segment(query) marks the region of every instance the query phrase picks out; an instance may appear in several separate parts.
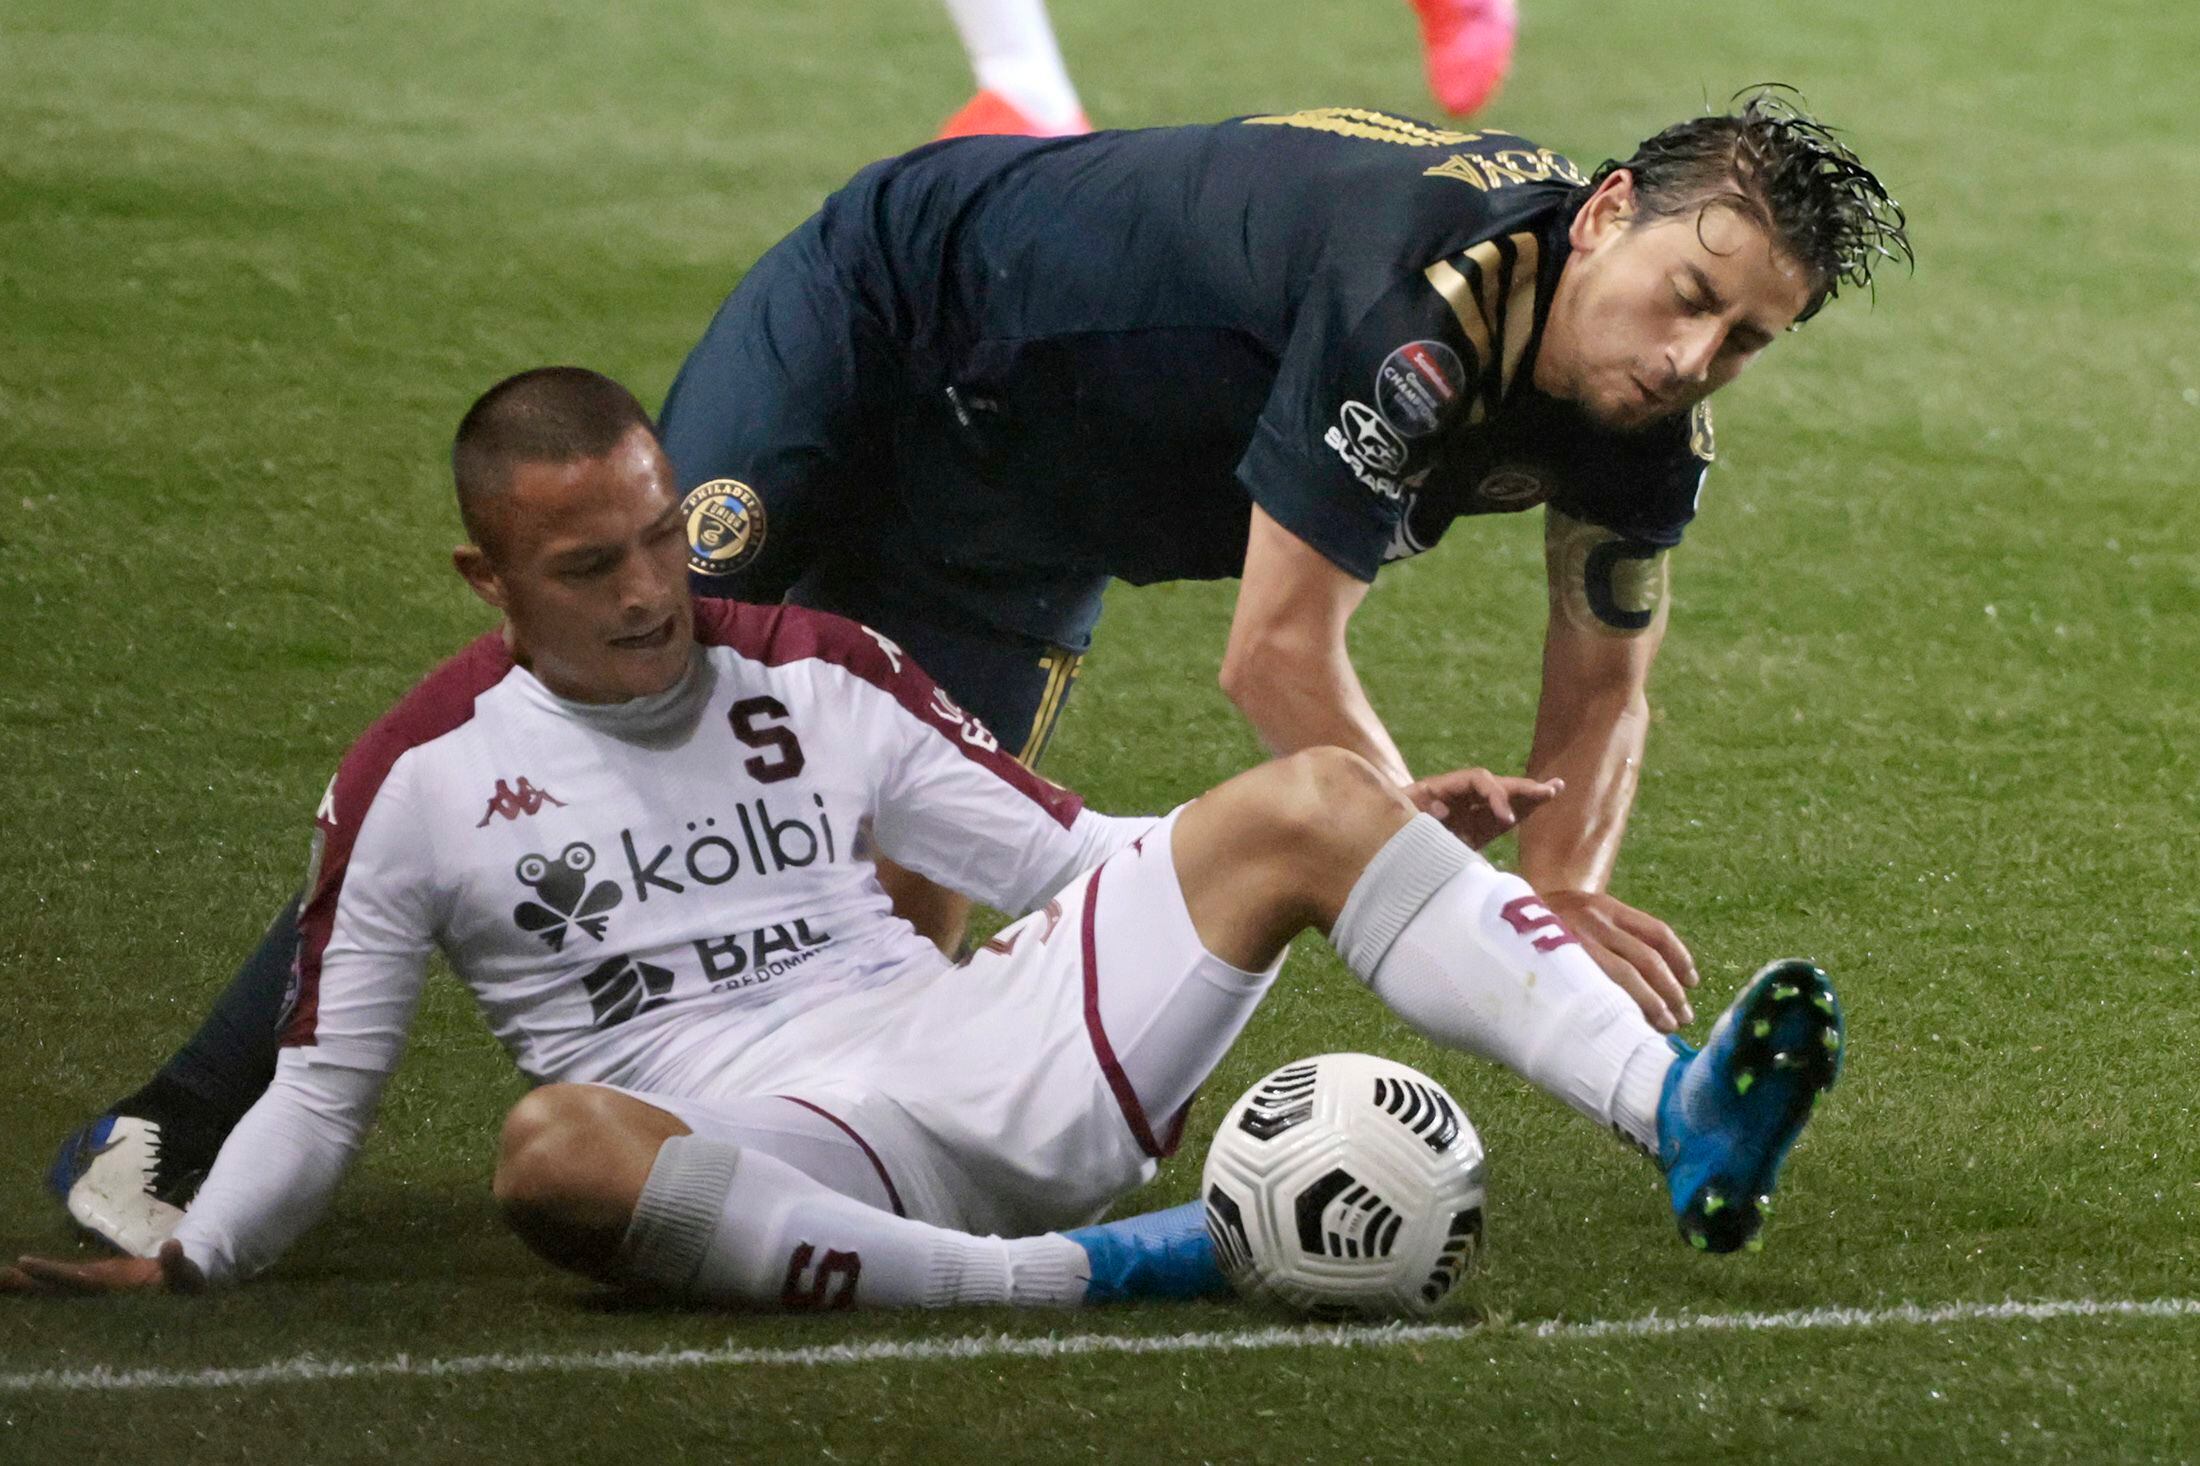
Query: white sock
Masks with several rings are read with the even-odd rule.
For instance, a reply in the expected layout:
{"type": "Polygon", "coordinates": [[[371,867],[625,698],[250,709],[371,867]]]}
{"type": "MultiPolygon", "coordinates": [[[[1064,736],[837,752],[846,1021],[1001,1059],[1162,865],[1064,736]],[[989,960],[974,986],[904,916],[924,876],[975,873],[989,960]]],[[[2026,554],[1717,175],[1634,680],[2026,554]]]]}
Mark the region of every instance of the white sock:
{"type": "Polygon", "coordinates": [[[1675,1054],[1627,996],[1541,904],[1524,880],[1491,867],[1430,816],[1418,815],[1390,840],[1361,873],[1332,932],[1332,943],[1351,969],[1408,1025],[1435,1041],[1501,1064],[1552,1096],[1654,1153],[1658,1099],[1675,1054]]]}
{"type": "Polygon", "coordinates": [[[1042,0],[945,0],[981,88],[997,92],[1039,123],[1052,128],[1069,128],[1083,112],[1069,77],[1042,0]]]}
{"type": "Polygon", "coordinates": [[[1083,1248],[1056,1233],[1021,1239],[977,1237],[894,1215],[841,1195],[773,1156],[725,1142],[684,1134],[663,1143],[645,1184],[621,1249],[625,1275],[693,1301],[799,1308],[1075,1304],[1084,1297],[1089,1265],[1083,1248]]]}

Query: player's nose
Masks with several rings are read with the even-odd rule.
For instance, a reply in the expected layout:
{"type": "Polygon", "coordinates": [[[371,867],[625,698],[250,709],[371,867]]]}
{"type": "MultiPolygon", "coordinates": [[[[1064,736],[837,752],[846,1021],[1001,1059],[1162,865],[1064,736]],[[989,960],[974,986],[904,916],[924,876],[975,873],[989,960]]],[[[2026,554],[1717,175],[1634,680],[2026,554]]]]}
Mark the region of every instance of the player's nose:
{"type": "Polygon", "coordinates": [[[629,555],[616,582],[621,612],[636,620],[654,620],[660,618],[686,588],[684,566],[669,575],[650,555],[629,555]]]}
{"type": "Polygon", "coordinates": [[[1685,327],[1667,344],[1667,364],[1676,380],[1681,383],[1694,385],[1708,380],[1711,366],[1717,357],[1725,329],[1719,322],[1707,321],[1685,327]]]}

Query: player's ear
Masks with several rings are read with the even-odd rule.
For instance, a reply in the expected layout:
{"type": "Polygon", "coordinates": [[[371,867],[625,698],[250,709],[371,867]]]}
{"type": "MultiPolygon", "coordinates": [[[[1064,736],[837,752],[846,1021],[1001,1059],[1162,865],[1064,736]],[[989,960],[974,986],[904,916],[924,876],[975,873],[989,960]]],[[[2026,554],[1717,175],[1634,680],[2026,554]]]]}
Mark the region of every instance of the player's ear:
{"type": "Polygon", "coordinates": [[[477,545],[466,543],[453,548],[452,557],[453,567],[478,597],[501,612],[507,608],[505,589],[493,563],[487,553],[477,545]]]}
{"type": "Polygon", "coordinates": [[[1635,212],[1633,174],[1625,168],[1618,168],[1605,177],[1596,187],[1577,213],[1570,227],[1570,242],[1576,251],[1592,250],[1632,222],[1635,212]]]}

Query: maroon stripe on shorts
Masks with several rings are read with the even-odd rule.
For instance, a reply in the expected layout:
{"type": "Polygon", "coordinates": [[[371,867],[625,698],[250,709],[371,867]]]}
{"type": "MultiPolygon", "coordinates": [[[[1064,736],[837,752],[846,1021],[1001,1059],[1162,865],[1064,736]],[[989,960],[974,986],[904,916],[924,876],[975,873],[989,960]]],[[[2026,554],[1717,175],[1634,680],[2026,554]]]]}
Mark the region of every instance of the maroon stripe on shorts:
{"type": "Polygon", "coordinates": [[[802,1107],[826,1119],[848,1136],[862,1151],[874,1168],[885,1189],[895,1215],[906,1217],[907,1213],[893,1181],[881,1159],[870,1144],[842,1119],[813,1102],[791,1095],[776,1096],[802,1107]]]}
{"type": "Polygon", "coordinates": [[[1100,1014],[1095,926],[1098,889],[1105,865],[1095,870],[1088,881],[1081,927],[1083,967],[1084,1013],[1088,1034],[1103,1074],[1139,1146],[1149,1157],[1162,1158],[1168,1152],[1158,1143],[1134,1089],[1118,1061],[1104,1028],[1100,1014]]]}

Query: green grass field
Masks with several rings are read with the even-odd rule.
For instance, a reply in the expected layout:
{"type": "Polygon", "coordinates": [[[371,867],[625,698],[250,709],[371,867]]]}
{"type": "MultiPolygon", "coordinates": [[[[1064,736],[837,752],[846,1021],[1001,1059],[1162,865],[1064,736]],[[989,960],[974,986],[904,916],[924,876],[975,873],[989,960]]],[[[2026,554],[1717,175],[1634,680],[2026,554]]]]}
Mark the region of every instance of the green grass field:
{"type": "MultiPolygon", "coordinates": [[[[520,1087],[452,982],[438,982],[368,1154],[328,1221],[261,1283],[220,1297],[0,1305],[0,1461],[1336,1460],[2164,1460],[2200,1458],[2200,1313],[1901,1322],[1871,1314],[1902,1304],[2140,1302],[2200,1297],[2200,1138],[2189,1080],[2200,1043],[2192,853],[2200,830],[2200,282],[2190,76],[2200,21],[2182,5],[1613,4],[1528,0],[1516,75],[1490,118],[1593,161],[1746,82],[1791,80],[1877,165],[1911,211],[1921,264],[1810,325],[1721,400],[1721,463],[1678,571],[1650,762],[1617,889],[1683,930],[1719,999],[1766,955],[1813,954],[1841,980],[1853,1021],[1850,1071],[1799,1150],[1762,1255],[1707,1261],[1676,1244],[1650,1168],[1508,1077],[1429,1050],[1307,942],[1196,1117],[1287,1057],[1366,1047],[1430,1068],[1468,1102],[1492,1154],[1491,1256],[1469,1290],[1480,1331],[1391,1346],[792,1360],[768,1351],[979,1337],[1232,1335],[1275,1322],[1220,1305],[1063,1316],[734,1317],[610,1308],[535,1264],[493,1219],[486,1184],[496,1120],[520,1087]],[[249,1368],[411,1360],[410,1374],[60,1391],[28,1377],[56,1370],[249,1368]],[[1534,1326],[1708,1314],[1730,1326],[1667,1334],[1534,1326]],[[765,1350],[766,1357],[620,1368],[608,1353],[765,1350]],[[1734,1315],[1863,1309],[1818,1329],[1734,1327],[1734,1315]],[[421,1372],[487,1354],[554,1357],[501,1374],[421,1372]]],[[[0,1255],[76,1245],[37,1181],[58,1133],[140,1077],[187,1029],[302,870],[308,816],[343,745],[484,617],[449,574],[444,444],[464,404],[499,375],[547,360],[586,361],[655,398],[743,268],[862,162],[919,142],[968,91],[952,32],[930,0],[665,0],[641,7],[10,0],[0,23],[0,1026],[0,1255]]],[[[1057,24],[1096,120],[1131,125],[1345,101],[1427,113],[1410,14],[1398,0],[1057,0],[1057,24]]],[[[1415,764],[1516,763],[1527,745],[1542,611],[1539,525],[1527,517],[1462,523],[1438,552],[1391,572],[1359,622],[1360,665],[1415,764]]],[[[1247,763],[1257,750],[1213,685],[1231,589],[1187,585],[1116,595],[1048,769],[1107,809],[1161,808],[1247,763]]],[[[1139,1206],[1188,1197],[1206,1133],[1193,1137],[1139,1206]]]]}

